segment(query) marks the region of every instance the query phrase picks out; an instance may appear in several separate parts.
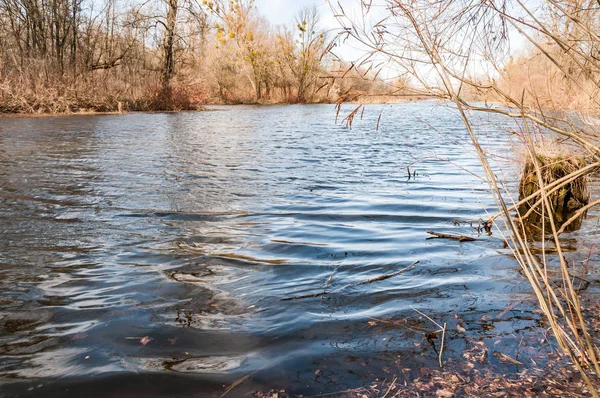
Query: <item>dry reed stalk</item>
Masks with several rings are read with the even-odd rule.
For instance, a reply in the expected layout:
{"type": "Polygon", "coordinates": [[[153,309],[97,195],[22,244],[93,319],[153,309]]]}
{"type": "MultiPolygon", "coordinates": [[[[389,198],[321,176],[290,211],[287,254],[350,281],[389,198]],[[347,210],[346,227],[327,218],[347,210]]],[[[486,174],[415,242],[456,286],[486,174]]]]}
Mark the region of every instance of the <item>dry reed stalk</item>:
{"type": "MultiPolygon", "coordinates": [[[[583,317],[578,292],[574,287],[563,253],[557,230],[552,212],[551,199],[545,189],[546,183],[540,163],[531,140],[528,140],[528,147],[537,176],[543,202],[542,213],[546,212],[551,229],[551,237],[558,252],[563,283],[561,287],[562,292],[563,300],[557,298],[550,284],[546,283],[547,295],[553,298],[551,303],[559,310],[570,331],[571,339],[568,332],[559,325],[558,318],[554,312],[550,312],[546,315],[556,326],[553,331],[566,339],[559,338],[559,342],[564,344],[567,340],[572,344],[564,347],[571,356],[575,364],[580,370],[586,382],[595,397],[598,394],[584,369],[586,365],[592,365],[598,375],[600,371],[597,355],[598,348],[592,340],[583,317]],[[564,299],[567,309],[562,305],[564,299]]],[[[526,120],[524,126],[529,134],[529,126],[526,120]]],[[[542,218],[542,228],[545,229],[545,218],[542,218]]],[[[544,261],[544,269],[548,262],[544,261]]],[[[544,238],[541,245],[545,246],[544,238]]],[[[545,278],[547,282],[547,272],[545,278]]]]}
{"type": "MultiPolygon", "coordinates": [[[[460,89],[455,85],[456,81],[465,82],[465,74],[456,73],[445,54],[447,49],[441,48],[432,27],[417,8],[413,8],[416,2],[393,1],[395,8],[405,19],[411,30],[424,62],[431,66],[441,82],[445,98],[454,104],[464,124],[483,169],[490,189],[501,212],[504,225],[510,233],[509,238],[511,250],[531,285],[542,312],[549,323],[558,344],[570,357],[579,370],[586,384],[595,398],[599,396],[585,369],[590,365],[598,375],[600,369],[597,358],[597,349],[586,328],[579,301],[578,292],[574,289],[564,257],[554,221],[550,218],[550,232],[558,253],[563,284],[557,288],[548,279],[548,261],[543,249],[543,260],[541,265],[532,251],[522,223],[518,225],[511,215],[511,210],[517,207],[509,207],[505,198],[505,188],[501,186],[490,164],[488,154],[481,145],[467,113],[470,109],[493,112],[520,119],[526,128],[527,149],[532,158],[540,189],[528,196],[530,200],[539,196],[542,213],[551,211],[548,183],[542,177],[542,172],[531,141],[530,122],[572,139],[592,153],[597,160],[600,156],[600,149],[584,136],[577,133],[574,129],[568,130],[551,123],[520,107],[520,112],[484,108],[470,105],[461,96],[460,89]]],[[[555,184],[552,189],[557,190],[577,179],[583,173],[579,167],[555,184]]],[[[356,112],[352,112],[349,118],[351,122],[356,112]]],[[[514,99],[513,104],[523,104],[514,99]]]]}
{"type": "Polygon", "coordinates": [[[440,345],[440,350],[438,354],[438,359],[440,369],[441,368],[443,368],[443,354],[445,342],[446,326],[448,325],[444,322],[443,326],[441,325],[430,317],[417,309],[411,306],[412,309],[427,319],[440,329],[433,332],[434,333],[442,333],[442,337],[440,345]]]}
{"type": "Polygon", "coordinates": [[[600,200],[597,200],[590,203],[583,207],[573,214],[573,216],[565,222],[557,232],[557,235],[560,235],[565,232],[565,229],[573,222],[574,222],[579,219],[590,209],[596,206],[600,205],[600,200]]]}
{"type": "MultiPolygon", "coordinates": [[[[585,322],[582,315],[577,291],[573,287],[558,237],[557,230],[552,218],[550,218],[552,236],[558,251],[563,279],[562,293],[566,303],[558,296],[548,278],[547,269],[548,265],[544,255],[544,262],[540,265],[532,252],[523,227],[519,228],[511,215],[505,200],[503,192],[489,163],[487,154],[480,144],[458,95],[452,89],[448,76],[443,69],[441,75],[448,80],[449,90],[472,140],[494,196],[501,209],[505,226],[510,232],[510,247],[515,258],[519,263],[532,287],[540,305],[540,308],[548,321],[560,347],[567,352],[579,370],[593,396],[598,398],[598,394],[585,369],[589,364],[593,367],[596,373],[600,374],[600,368],[597,358],[597,347],[592,341],[587,331],[585,322]],[[566,329],[561,323],[566,322],[566,329]]],[[[539,180],[539,194],[541,198],[543,212],[551,208],[545,183],[541,176],[541,171],[537,162],[533,160],[539,180]]],[[[530,119],[523,117],[523,122],[528,132],[530,119]]],[[[530,145],[528,147],[532,154],[532,159],[536,159],[534,146],[530,145]]],[[[444,63],[434,51],[433,55],[437,62],[444,63]]]]}
{"type": "MultiPolygon", "coordinates": [[[[558,344],[578,368],[591,394],[598,398],[598,392],[589,376],[600,375],[597,346],[590,336],[579,299],[578,291],[574,288],[558,237],[564,230],[558,228],[552,217],[552,195],[597,170],[600,165],[600,130],[591,124],[583,125],[567,114],[547,113],[545,98],[537,92],[535,77],[524,74],[524,86],[506,87],[496,81],[494,73],[502,76],[505,65],[502,56],[508,57],[501,44],[509,41],[509,29],[520,35],[534,48],[538,58],[543,59],[545,70],[555,74],[560,81],[560,89],[571,90],[579,102],[584,97],[590,105],[582,111],[600,110],[600,59],[595,55],[600,47],[598,19],[600,4],[595,0],[576,2],[541,1],[534,10],[522,0],[518,0],[509,7],[506,2],[486,0],[479,2],[458,0],[454,2],[431,0],[380,0],[386,7],[386,15],[379,15],[371,27],[367,16],[372,8],[377,8],[377,0],[361,2],[363,15],[357,20],[350,17],[331,0],[330,4],[344,30],[340,34],[341,41],[354,40],[372,51],[359,62],[391,60],[421,88],[422,93],[447,101],[456,108],[464,124],[483,170],[491,192],[500,212],[489,219],[489,224],[501,217],[509,236],[507,240],[514,256],[531,286],[544,316],[547,320],[558,344]],[[522,144],[532,165],[531,169],[537,188],[516,204],[496,176],[490,164],[490,154],[480,145],[478,135],[471,122],[470,111],[500,115],[517,122],[525,128],[522,144]],[[573,144],[595,163],[586,166],[578,164],[555,181],[544,177],[544,169],[540,166],[533,133],[554,135],[573,144]],[[541,260],[529,240],[524,225],[519,219],[532,214],[539,211],[541,218],[542,243],[541,260]],[[470,89],[488,98],[495,97],[511,108],[493,107],[468,101],[465,96],[470,89]],[[549,279],[550,260],[546,239],[555,245],[561,279],[557,284],[549,279]],[[472,67],[484,63],[494,72],[488,78],[473,77],[472,67]],[[519,208],[526,203],[532,205],[525,215],[519,214],[519,208]],[[586,4],[586,13],[581,13],[582,3],[586,4]],[[517,210],[518,220],[511,214],[517,210]]],[[[600,201],[596,201],[581,208],[582,213],[600,201]]],[[[351,123],[356,111],[344,120],[351,123]]],[[[558,101],[564,107],[566,101],[558,101]]]]}

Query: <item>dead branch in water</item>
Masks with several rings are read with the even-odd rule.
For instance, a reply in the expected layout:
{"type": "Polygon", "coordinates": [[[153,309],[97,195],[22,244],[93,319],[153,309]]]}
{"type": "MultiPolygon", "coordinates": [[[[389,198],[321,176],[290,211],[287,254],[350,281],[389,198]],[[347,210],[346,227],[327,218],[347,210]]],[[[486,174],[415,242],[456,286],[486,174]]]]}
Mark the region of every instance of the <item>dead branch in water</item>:
{"type": "Polygon", "coordinates": [[[419,262],[420,261],[418,261],[413,262],[413,263],[401,270],[391,274],[381,276],[364,281],[353,284],[346,286],[349,287],[363,285],[388,279],[401,274],[415,267],[419,262]]]}
{"type": "MultiPolygon", "coordinates": [[[[352,284],[345,286],[348,287],[363,285],[368,284],[379,281],[385,280],[401,274],[415,267],[420,261],[416,261],[408,266],[394,273],[373,278],[365,281],[352,284]]],[[[325,290],[323,292],[286,298],[281,299],[278,301],[290,301],[308,298],[319,297],[324,296],[328,294],[325,290]]],[[[330,277],[331,280],[333,274],[330,277]]]]}
{"type": "Polygon", "coordinates": [[[280,299],[279,301],[290,301],[308,298],[318,297],[323,296],[327,294],[326,292],[321,292],[312,294],[305,295],[292,297],[280,299]]]}
{"type": "Polygon", "coordinates": [[[429,234],[434,236],[427,239],[438,239],[436,238],[449,239],[458,240],[459,242],[468,241],[476,241],[477,239],[470,237],[462,235],[456,235],[439,233],[432,231],[425,231],[429,234]]]}

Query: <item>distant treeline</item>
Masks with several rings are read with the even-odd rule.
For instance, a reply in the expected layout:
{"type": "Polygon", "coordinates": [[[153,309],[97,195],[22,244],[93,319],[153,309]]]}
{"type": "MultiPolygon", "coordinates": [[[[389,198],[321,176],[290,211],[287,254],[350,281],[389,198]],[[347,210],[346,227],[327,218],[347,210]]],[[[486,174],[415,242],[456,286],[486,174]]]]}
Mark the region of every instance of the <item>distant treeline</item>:
{"type": "Polygon", "coordinates": [[[0,112],[21,112],[28,113],[51,112],[188,109],[209,103],[253,103],[333,101],[349,93],[387,94],[389,90],[382,80],[366,78],[358,69],[335,60],[329,55],[328,38],[320,23],[320,17],[316,8],[305,8],[297,13],[293,26],[274,26],[262,17],[251,0],[157,0],[126,2],[118,0],[0,0],[0,112]]]}

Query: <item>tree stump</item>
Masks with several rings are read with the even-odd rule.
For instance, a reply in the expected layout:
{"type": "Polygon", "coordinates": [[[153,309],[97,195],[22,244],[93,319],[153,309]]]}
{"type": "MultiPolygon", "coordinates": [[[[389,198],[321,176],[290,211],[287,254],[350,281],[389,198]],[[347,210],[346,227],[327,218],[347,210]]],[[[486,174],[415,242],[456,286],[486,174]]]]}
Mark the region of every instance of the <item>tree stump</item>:
{"type": "MultiPolygon", "coordinates": [[[[542,206],[538,205],[524,221],[528,223],[541,226],[542,219],[546,220],[546,230],[551,230],[548,221],[551,213],[558,228],[572,217],[575,212],[589,203],[590,195],[588,188],[588,175],[583,175],[566,184],[548,196],[551,208],[542,212],[542,206]]],[[[585,159],[560,155],[552,156],[541,155],[537,154],[537,159],[541,172],[541,179],[546,186],[586,166],[585,159]]],[[[539,190],[539,178],[536,172],[536,168],[532,160],[528,159],[524,168],[519,187],[519,200],[522,200],[539,190]]],[[[539,195],[519,207],[519,213],[523,217],[540,198],[539,195]]],[[[585,213],[580,218],[568,226],[567,231],[573,231],[579,229],[585,213]]]]}

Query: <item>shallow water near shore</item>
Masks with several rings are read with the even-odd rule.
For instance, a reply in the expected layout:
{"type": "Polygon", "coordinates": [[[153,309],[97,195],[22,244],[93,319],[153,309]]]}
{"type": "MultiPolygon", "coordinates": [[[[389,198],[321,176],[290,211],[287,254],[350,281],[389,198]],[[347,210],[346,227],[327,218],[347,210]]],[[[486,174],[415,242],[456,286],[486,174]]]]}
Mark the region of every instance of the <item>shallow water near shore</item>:
{"type": "MultiPolygon", "coordinates": [[[[400,373],[415,375],[438,364],[439,342],[426,336],[438,328],[417,311],[448,327],[445,359],[457,362],[476,340],[512,357],[541,355],[540,347],[520,348],[522,338],[538,338],[545,327],[529,287],[499,236],[480,233],[469,225],[455,226],[453,220],[484,218],[496,209],[486,183],[472,174],[482,174],[459,116],[431,101],[385,106],[379,131],[374,130],[382,106],[371,106],[351,129],[335,123],[336,112],[332,105],[215,107],[206,112],[0,119],[0,389],[6,396],[192,396],[220,396],[228,385],[247,376],[230,394],[237,397],[257,390],[284,389],[294,394],[314,395],[358,387],[400,373]],[[428,238],[427,230],[478,237],[474,243],[428,238]],[[368,283],[362,282],[397,273],[392,277],[368,283]]],[[[517,174],[504,128],[508,128],[501,119],[483,118],[476,122],[483,144],[494,148],[506,174],[499,176],[515,191],[517,174]]],[[[596,235],[595,223],[584,232],[567,235],[573,251],[590,249],[596,235]]],[[[489,362],[512,373],[520,367],[502,363],[490,355],[489,362]]]]}

